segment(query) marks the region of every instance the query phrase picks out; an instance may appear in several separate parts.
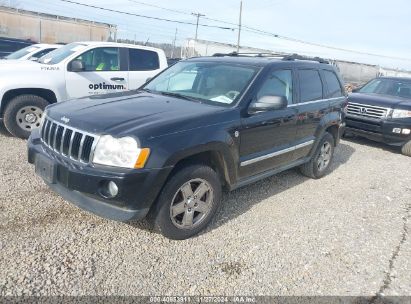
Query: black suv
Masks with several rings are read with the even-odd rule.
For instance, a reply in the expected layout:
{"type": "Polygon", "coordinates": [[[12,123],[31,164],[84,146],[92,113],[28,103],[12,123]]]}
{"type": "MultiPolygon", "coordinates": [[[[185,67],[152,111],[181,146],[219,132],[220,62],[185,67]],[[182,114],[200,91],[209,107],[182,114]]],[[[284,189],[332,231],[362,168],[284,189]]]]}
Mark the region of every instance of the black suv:
{"type": "Polygon", "coordinates": [[[155,228],[168,238],[185,239],[199,232],[210,222],[220,204],[222,189],[232,190],[299,165],[303,173],[312,178],[320,178],[326,174],[342,131],[346,98],[343,83],[333,67],[322,61],[304,60],[298,57],[278,58],[232,54],[180,61],[157,76],[137,91],[86,98],[48,106],[41,128],[33,132],[28,143],[28,161],[35,165],[35,170],[55,192],[82,208],[104,217],[121,221],[148,218],[155,228]]]}
{"type": "Polygon", "coordinates": [[[401,147],[404,155],[411,156],[411,78],[381,77],[372,80],[361,88],[353,91],[354,93],[349,96],[349,104],[347,110],[347,127],[346,132],[373,140],[385,143],[394,146],[401,147]]]}

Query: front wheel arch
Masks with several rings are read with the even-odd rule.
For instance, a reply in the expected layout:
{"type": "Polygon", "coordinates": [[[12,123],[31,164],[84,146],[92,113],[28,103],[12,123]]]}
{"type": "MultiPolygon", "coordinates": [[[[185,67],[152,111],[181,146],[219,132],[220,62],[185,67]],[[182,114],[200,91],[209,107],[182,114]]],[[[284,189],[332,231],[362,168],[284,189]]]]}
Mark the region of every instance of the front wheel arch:
{"type": "Polygon", "coordinates": [[[13,89],[9,90],[4,94],[1,102],[1,106],[0,111],[2,117],[6,108],[10,101],[14,99],[16,97],[22,95],[33,95],[38,96],[44,99],[50,104],[56,103],[58,101],[55,92],[49,89],[37,88],[23,88],[19,89],[13,89]]]}
{"type": "Polygon", "coordinates": [[[228,163],[226,158],[222,152],[218,150],[205,150],[205,151],[189,154],[174,160],[175,161],[173,169],[169,175],[169,179],[179,170],[184,167],[190,164],[200,164],[208,166],[217,172],[220,178],[221,184],[225,187],[229,187],[233,182],[233,170],[232,166],[228,163]]]}
{"type": "Polygon", "coordinates": [[[208,165],[214,169],[219,174],[222,183],[225,188],[236,183],[237,177],[236,163],[237,153],[226,144],[221,142],[212,142],[205,145],[200,145],[188,150],[171,155],[165,162],[164,167],[170,166],[174,167],[173,172],[178,167],[187,163],[200,163],[208,165]]]}

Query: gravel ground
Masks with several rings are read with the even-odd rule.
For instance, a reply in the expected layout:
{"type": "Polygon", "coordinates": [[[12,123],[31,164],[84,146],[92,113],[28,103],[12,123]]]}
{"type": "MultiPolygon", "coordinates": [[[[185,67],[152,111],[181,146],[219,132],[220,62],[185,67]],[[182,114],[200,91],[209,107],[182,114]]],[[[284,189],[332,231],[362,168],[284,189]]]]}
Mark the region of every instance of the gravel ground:
{"type": "Polygon", "coordinates": [[[201,235],[185,241],[171,241],[150,231],[140,223],[132,225],[105,220],[81,210],[52,193],[34,173],[34,168],[26,162],[26,142],[9,137],[2,132],[0,138],[0,295],[253,295],[361,295],[372,296],[378,293],[389,295],[411,295],[411,242],[409,233],[411,218],[411,159],[381,145],[362,140],[343,141],[336,151],[332,173],[320,180],[313,180],[303,177],[294,169],[225,195],[222,208],[212,225],[201,235]]]}

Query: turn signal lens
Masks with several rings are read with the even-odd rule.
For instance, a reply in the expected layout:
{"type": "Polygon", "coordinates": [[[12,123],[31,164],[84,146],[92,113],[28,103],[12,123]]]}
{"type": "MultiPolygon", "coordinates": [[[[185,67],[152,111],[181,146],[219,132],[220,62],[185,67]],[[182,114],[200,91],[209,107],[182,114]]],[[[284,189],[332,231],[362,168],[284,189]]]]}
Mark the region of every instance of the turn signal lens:
{"type": "Polygon", "coordinates": [[[136,162],[134,166],[134,168],[139,169],[144,168],[145,165],[149,157],[150,153],[150,149],[148,148],[144,148],[142,149],[141,149],[140,153],[136,162]]]}

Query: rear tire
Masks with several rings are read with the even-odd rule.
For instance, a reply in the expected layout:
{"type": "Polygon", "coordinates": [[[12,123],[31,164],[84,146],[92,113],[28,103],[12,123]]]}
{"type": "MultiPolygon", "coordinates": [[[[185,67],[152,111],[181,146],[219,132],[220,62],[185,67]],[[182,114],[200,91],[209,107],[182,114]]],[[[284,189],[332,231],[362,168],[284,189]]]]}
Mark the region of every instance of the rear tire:
{"type": "Polygon", "coordinates": [[[198,233],[206,227],[214,216],[220,204],[221,200],[222,186],[217,173],[210,167],[203,165],[192,164],[182,168],[175,174],[169,180],[164,187],[155,205],[148,216],[148,220],[156,230],[169,239],[180,240],[186,239],[198,233]]]}
{"type": "Polygon", "coordinates": [[[411,158],[411,140],[404,145],[403,146],[401,150],[402,154],[406,156],[410,156],[411,158]]]}
{"type": "Polygon", "coordinates": [[[307,163],[301,166],[300,169],[301,173],[306,176],[315,179],[319,179],[327,174],[331,163],[333,159],[335,146],[335,142],[334,138],[330,133],[326,132],[320,142],[316,150],[312,159],[307,163]]]}
{"type": "Polygon", "coordinates": [[[26,139],[30,136],[32,130],[37,129],[40,125],[41,120],[45,107],[50,104],[43,98],[39,96],[27,94],[28,95],[22,95],[15,97],[11,100],[6,107],[4,114],[4,124],[6,128],[13,136],[21,138],[26,139]]]}

